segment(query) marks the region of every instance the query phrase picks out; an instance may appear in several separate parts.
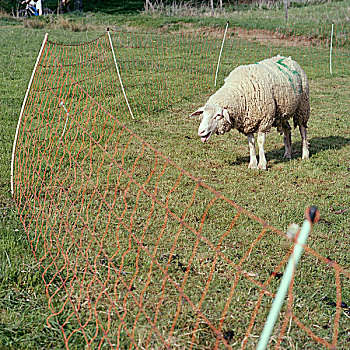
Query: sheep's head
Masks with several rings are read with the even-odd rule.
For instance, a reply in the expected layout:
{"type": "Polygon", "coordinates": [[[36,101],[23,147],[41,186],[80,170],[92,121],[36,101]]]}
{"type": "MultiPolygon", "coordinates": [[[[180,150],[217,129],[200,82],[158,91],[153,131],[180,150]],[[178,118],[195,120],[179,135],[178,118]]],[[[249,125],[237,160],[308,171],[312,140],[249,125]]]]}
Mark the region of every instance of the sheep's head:
{"type": "Polygon", "coordinates": [[[232,123],[229,116],[227,109],[217,106],[204,105],[206,106],[200,108],[191,114],[191,116],[202,115],[202,119],[198,130],[198,134],[201,138],[201,141],[204,142],[208,141],[209,139],[214,133],[219,134],[223,134],[228,131],[232,128],[232,123]]]}

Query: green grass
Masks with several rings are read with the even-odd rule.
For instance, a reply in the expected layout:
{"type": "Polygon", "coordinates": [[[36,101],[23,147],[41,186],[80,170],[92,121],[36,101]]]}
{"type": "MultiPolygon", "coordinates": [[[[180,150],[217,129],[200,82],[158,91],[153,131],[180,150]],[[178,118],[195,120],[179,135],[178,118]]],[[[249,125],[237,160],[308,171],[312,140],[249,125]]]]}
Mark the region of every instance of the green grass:
{"type": "MultiPolygon", "coordinates": [[[[347,268],[350,263],[347,233],[350,229],[349,210],[349,119],[347,114],[349,107],[350,80],[345,65],[336,66],[333,78],[328,75],[327,48],[314,48],[303,53],[301,48],[279,48],[299,57],[309,76],[312,114],[309,125],[309,134],[311,157],[307,162],[300,159],[300,137],[297,132],[293,131],[293,158],[290,162],[283,159],[283,139],[274,131],[267,136],[266,149],[269,170],[265,172],[253,172],[247,169],[248,153],[245,137],[233,131],[226,135],[213,138],[206,144],[201,144],[197,135],[198,120],[189,118],[189,114],[204,102],[208,93],[198,89],[191,91],[191,81],[184,82],[182,93],[192,97],[165,110],[156,110],[152,104],[148,115],[144,89],[131,90],[133,105],[140,112],[137,122],[124,120],[134,132],[182,167],[246,209],[283,231],[293,222],[302,223],[306,206],[317,205],[321,211],[322,221],[315,226],[308,243],[310,247],[347,268]]],[[[70,310],[48,320],[52,328],[47,327],[46,320],[50,314],[43,280],[54,283],[48,290],[50,295],[60,284],[59,278],[55,278],[55,270],[44,260],[48,271],[43,271],[33,257],[28,240],[10,195],[9,170],[13,138],[21,105],[33,66],[45,32],[49,28],[51,41],[80,42],[92,39],[103,32],[104,24],[114,26],[123,19],[130,26],[141,26],[147,30],[187,20],[140,15],[119,17],[90,14],[70,21],[65,17],[60,21],[47,20],[42,28],[34,21],[22,23],[2,21],[0,36],[3,43],[0,48],[1,66],[9,67],[0,73],[1,132],[0,173],[1,182],[0,197],[1,276],[0,295],[1,311],[0,348],[64,348],[58,324],[62,324],[70,310]]],[[[335,309],[323,301],[326,297],[335,302],[334,276],[332,270],[309,255],[304,255],[295,286],[296,305],[294,312],[323,338],[331,335],[328,322],[334,315],[335,309]]],[[[291,245],[288,241],[271,233],[263,238],[241,267],[262,282],[268,277],[291,245]]],[[[237,285],[233,305],[245,305],[242,310],[232,307],[230,311],[231,319],[224,323],[223,332],[235,331],[231,346],[237,348],[248,326],[258,293],[256,285],[242,278],[237,285]]],[[[218,319],[233,282],[234,272],[224,259],[218,257],[211,287],[202,309],[203,313],[214,320],[218,319]]],[[[158,184],[158,200],[169,199],[169,208],[180,217],[185,208],[178,203],[189,204],[195,183],[183,177],[175,193],[170,192],[180,172],[169,166],[158,184]]],[[[147,274],[150,267],[149,257],[144,251],[140,252],[137,281],[129,271],[135,271],[135,253],[139,246],[133,242],[129,247],[127,231],[121,230],[119,240],[121,247],[115,261],[121,260],[121,253],[131,248],[132,253],[124,256],[125,283],[133,286],[138,296],[147,285],[147,274]]],[[[198,302],[216,254],[200,240],[185,289],[194,302],[198,302]]],[[[223,246],[234,262],[238,262],[250,243],[262,229],[243,214],[239,219],[236,233],[223,239],[223,246]]],[[[138,210],[134,213],[126,211],[124,221],[129,223],[132,217],[134,228],[143,227],[150,208],[149,198],[142,194],[136,199],[138,189],[132,185],[127,192],[129,180],[126,176],[120,176],[120,195],[132,207],[138,201],[138,210]]],[[[177,242],[176,254],[168,268],[173,279],[181,284],[191,253],[196,240],[187,229],[183,229],[177,242]]],[[[220,201],[211,207],[202,234],[218,244],[220,228],[226,227],[236,212],[220,201]]],[[[131,331],[135,316],[139,317],[136,338],[143,342],[151,329],[143,314],[139,315],[132,298],[127,298],[127,287],[120,284],[119,299],[126,298],[127,315],[125,319],[131,331]]],[[[173,344],[189,344],[185,333],[192,330],[197,321],[197,317],[187,303],[183,303],[184,312],[180,314],[173,336],[173,344]]],[[[253,60],[274,52],[256,40],[251,42],[239,41],[235,57],[235,64],[253,60]]],[[[166,333],[175,315],[174,306],[179,297],[178,290],[169,284],[158,324],[160,334],[166,333]]],[[[199,229],[201,215],[212,198],[210,192],[203,189],[196,194],[196,205],[189,207],[186,218],[195,229],[199,229]]],[[[170,256],[169,250],[178,227],[176,220],[170,219],[159,244],[156,258],[165,265],[170,256]]],[[[139,159],[135,175],[140,182],[146,181],[154,162],[153,153],[147,149],[139,159]]],[[[134,137],[123,157],[117,152],[116,157],[129,171],[143,148],[134,137]]],[[[311,349],[319,348],[317,344],[293,326],[290,332],[292,344],[311,349]]],[[[261,330],[271,300],[264,297],[258,324],[253,329],[248,344],[252,347],[261,330]]],[[[100,297],[101,324],[108,325],[108,318],[103,316],[107,294],[103,294],[99,285],[94,283],[89,290],[90,299],[100,297]]],[[[144,295],[144,305],[152,310],[162,296],[161,291],[151,287],[144,295]]],[[[163,224],[164,210],[157,205],[148,232],[159,232],[163,224]]],[[[106,275],[108,262],[99,254],[99,247],[94,242],[89,249],[91,259],[99,259],[100,275],[106,275]]],[[[210,347],[213,337],[210,329],[201,324],[197,339],[201,339],[201,348],[210,347]]],[[[339,348],[346,349],[349,325],[347,315],[342,315],[339,348]]],[[[116,243],[112,235],[105,238],[104,249],[110,257],[116,250],[116,243]]],[[[349,281],[342,278],[342,301],[350,304],[349,281]]],[[[68,341],[71,348],[82,348],[83,340],[81,333],[77,333],[68,341]]],[[[152,284],[157,287],[162,282],[159,268],[153,266],[152,284]]],[[[201,19],[195,25],[225,24],[225,19],[201,19]]],[[[61,306],[65,293],[59,293],[51,300],[53,309],[61,306]]],[[[86,208],[91,224],[95,222],[97,210],[93,205],[86,208]]],[[[147,235],[147,246],[150,251],[157,245],[156,236],[147,235]]],[[[70,215],[70,222],[82,227],[82,219],[76,213],[70,215]]],[[[46,249],[38,238],[37,258],[42,257],[46,249]]],[[[102,231],[108,223],[102,214],[96,221],[102,231]]],[[[124,328],[119,336],[123,345],[130,345],[124,328]]],[[[123,134],[120,139],[120,149],[128,142],[128,134],[123,134]]],[[[66,328],[67,333],[78,326],[73,318],[66,328]]],[[[260,21],[257,25],[274,26],[269,21],[261,20],[262,14],[258,10],[260,21]]],[[[227,58],[223,61],[222,72],[231,68],[227,58]]],[[[87,247],[92,237],[87,234],[81,245],[87,247]]],[[[82,320],[88,318],[88,309],[81,307],[82,320]]],[[[309,26],[319,20],[307,13],[309,26]]],[[[154,189],[156,176],[144,188],[154,189]]],[[[111,329],[118,329],[117,317],[115,313],[111,329]]],[[[71,198],[80,198],[81,194],[72,189],[71,198]]],[[[111,97],[104,102],[108,107],[116,100],[111,97]]],[[[101,154],[94,148],[95,160],[101,160],[101,154]]],[[[99,175],[102,180],[108,172],[104,167],[99,175]]],[[[118,228],[115,223],[109,226],[109,232],[113,232],[118,228]]],[[[89,325],[86,331],[93,335],[94,327],[89,325]]],[[[274,280],[270,287],[273,291],[279,282],[274,280]]],[[[123,210],[122,206],[114,209],[120,216],[123,210]]],[[[77,252],[74,247],[70,250],[72,259],[77,252]]],[[[117,181],[117,171],[109,180],[117,181]]],[[[75,188],[85,184],[79,179],[75,188]]],[[[91,195],[92,188],[86,186],[86,192],[91,195]]],[[[343,2],[336,2],[334,6],[344,6],[343,2]]],[[[347,57],[341,54],[338,63],[347,57]]],[[[155,174],[160,177],[161,165],[155,174]]],[[[112,195],[105,195],[111,204],[112,195]]],[[[96,88],[92,80],[89,89],[96,88]]],[[[152,338],[154,347],[160,344],[152,338]]],[[[244,21],[252,19],[248,13],[244,21]]],[[[99,99],[105,98],[96,92],[99,99]]],[[[78,284],[79,279],[71,279],[78,284]]]]}

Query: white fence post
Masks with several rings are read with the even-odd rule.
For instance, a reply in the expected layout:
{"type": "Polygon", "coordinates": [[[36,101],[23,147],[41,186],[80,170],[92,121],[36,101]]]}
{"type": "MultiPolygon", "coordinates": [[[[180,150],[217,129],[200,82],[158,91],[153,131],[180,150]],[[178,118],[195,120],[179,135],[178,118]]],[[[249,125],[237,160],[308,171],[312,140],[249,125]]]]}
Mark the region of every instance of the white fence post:
{"type": "Polygon", "coordinates": [[[123,93],[128,108],[131,115],[132,119],[134,119],[134,117],[128,100],[124,88],[120,73],[119,69],[115,55],[114,49],[111,38],[110,33],[108,28],[107,27],[107,31],[110,44],[114,61],[116,68],[118,76],[123,93]]]}
{"type": "Polygon", "coordinates": [[[215,77],[214,86],[216,86],[218,72],[221,58],[223,48],[226,36],[226,35],[228,28],[229,22],[227,22],[225,31],[221,47],[219,56],[218,61],[215,77]]]}
{"type": "Polygon", "coordinates": [[[24,110],[29,93],[35,73],[44,48],[46,44],[48,36],[48,33],[46,33],[40,50],[33,70],[28,86],[23,102],[21,109],[19,118],[16,131],[15,137],[13,145],[11,164],[11,193],[13,197],[14,191],[14,185],[13,181],[14,169],[14,162],[16,147],[18,136],[19,130],[23,115],[24,110]]]}
{"type": "Polygon", "coordinates": [[[329,58],[330,66],[330,75],[332,75],[332,48],[333,36],[334,26],[334,22],[332,22],[331,33],[330,49],[330,60],[329,58]]]}

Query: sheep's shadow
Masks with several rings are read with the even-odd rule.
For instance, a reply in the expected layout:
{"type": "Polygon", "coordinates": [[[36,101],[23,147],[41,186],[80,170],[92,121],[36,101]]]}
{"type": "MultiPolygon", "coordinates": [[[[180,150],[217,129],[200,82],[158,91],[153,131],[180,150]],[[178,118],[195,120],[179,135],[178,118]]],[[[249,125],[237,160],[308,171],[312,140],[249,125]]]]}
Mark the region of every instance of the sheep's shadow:
{"type": "MultiPolygon", "coordinates": [[[[321,152],[325,151],[329,149],[339,150],[347,145],[350,145],[350,138],[343,137],[339,136],[327,136],[325,137],[314,137],[308,140],[310,145],[309,144],[310,157],[321,152]]],[[[284,150],[285,152],[284,146],[280,148],[268,151],[265,154],[267,161],[274,160],[272,166],[276,164],[290,161],[284,157],[284,150]]],[[[292,143],[292,159],[297,158],[301,158],[301,141],[297,141],[292,143]]],[[[236,160],[231,163],[233,165],[240,165],[245,163],[249,164],[249,155],[242,157],[237,157],[236,160]]]]}

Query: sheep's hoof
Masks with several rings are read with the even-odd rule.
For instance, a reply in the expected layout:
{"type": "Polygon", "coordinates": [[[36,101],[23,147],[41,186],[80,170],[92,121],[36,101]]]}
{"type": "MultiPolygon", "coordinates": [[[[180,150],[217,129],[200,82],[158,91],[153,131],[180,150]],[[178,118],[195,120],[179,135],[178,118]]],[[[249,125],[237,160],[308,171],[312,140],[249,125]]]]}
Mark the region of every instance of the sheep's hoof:
{"type": "Polygon", "coordinates": [[[258,167],[256,163],[250,163],[248,166],[249,169],[258,169],[258,167]]]}
{"type": "Polygon", "coordinates": [[[260,170],[267,170],[266,163],[260,164],[262,163],[259,163],[258,168],[260,170]]]}

